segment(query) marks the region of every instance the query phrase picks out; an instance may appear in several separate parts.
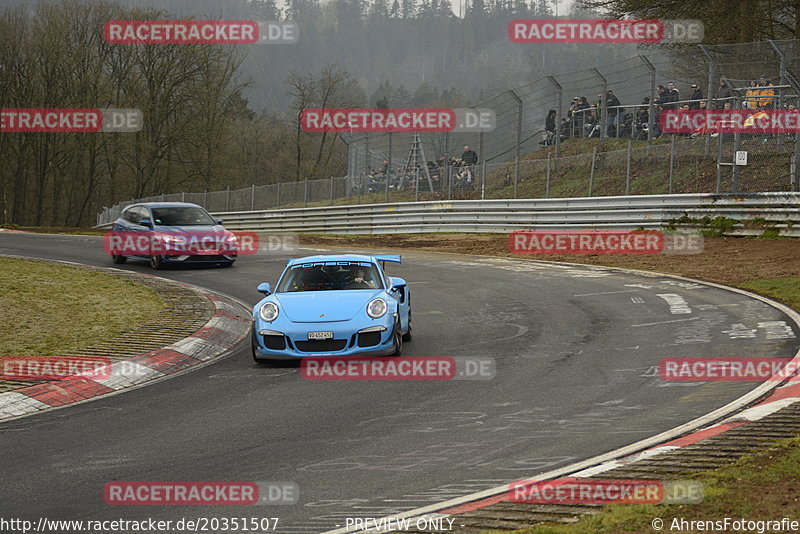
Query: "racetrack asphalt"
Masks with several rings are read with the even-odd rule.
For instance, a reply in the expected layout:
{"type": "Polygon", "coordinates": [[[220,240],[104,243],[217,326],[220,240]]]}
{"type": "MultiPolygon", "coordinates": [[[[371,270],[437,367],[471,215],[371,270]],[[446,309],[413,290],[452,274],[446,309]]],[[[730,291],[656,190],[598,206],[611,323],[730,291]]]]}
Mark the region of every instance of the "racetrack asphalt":
{"type": "MultiPolygon", "coordinates": [[[[658,275],[633,274],[600,267],[568,266],[521,260],[403,251],[404,265],[389,265],[387,271],[410,282],[415,340],[404,347],[404,356],[470,356],[495,358],[498,375],[491,381],[306,381],[295,366],[259,366],[252,361],[247,343],[219,362],[178,377],[112,397],[0,425],[3,489],[0,493],[2,515],[30,519],[179,519],[183,517],[279,517],[278,533],[318,533],[344,524],[347,517],[380,517],[525,478],[605,452],[679,425],[730,402],[756,386],[749,382],[664,383],[655,370],[663,357],[716,356],[794,356],[798,338],[769,336],[762,323],[790,320],[780,311],[742,295],[658,275]],[[124,480],[164,480],[293,481],[300,487],[300,504],[268,507],[107,506],[101,496],[103,483],[124,480]]],[[[159,271],[159,276],[206,287],[254,304],[260,298],[254,287],[261,281],[276,282],[287,256],[242,256],[232,269],[182,268],[159,271]]],[[[0,234],[0,253],[66,260],[96,265],[110,265],[99,237],[0,234]]],[[[130,261],[121,268],[152,274],[146,262],[130,261]]],[[[317,253],[301,249],[297,255],[317,253]]]]}

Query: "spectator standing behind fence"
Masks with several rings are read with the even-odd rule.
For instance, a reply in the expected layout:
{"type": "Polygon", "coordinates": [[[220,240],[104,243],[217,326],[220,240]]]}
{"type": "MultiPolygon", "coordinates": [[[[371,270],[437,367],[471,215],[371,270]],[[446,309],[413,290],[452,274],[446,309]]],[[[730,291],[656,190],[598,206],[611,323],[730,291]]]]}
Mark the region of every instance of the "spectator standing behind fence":
{"type": "Polygon", "coordinates": [[[680,101],[680,96],[679,92],[674,83],[675,82],[669,81],[667,87],[669,95],[669,102],[671,103],[667,109],[678,109],[676,102],[680,101]]]}
{"type": "Polygon", "coordinates": [[[557,114],[556,110],[551,109],[546,117],[545,122],[545,136],[544,140],[539,143],[547,146],[555,144],[556,124],[556,120],[557,114]]]}
{"type": "Polygon", "coordinates": [[[642,140],[647,139],[647,130],[649,127],[649,104],[650,100],[649,97],[645,96],[642,102],[642,106],[637,111],[633,123],[631,135],[633,139],[642,140]]]}
{"type": "Polygon", "coordinates": [[[719,78],[719,85],[717,89],[715,107],[718,109],[722,109],[726,101],[733,97],[733,93],[724,79],[725,78],[719,78]]]}
{"type": "Polygon", "coordinates": [[[699,101],[703,99],[702,91],[696,83],[691,85],[692,92],[690,100],[694,101],[689,104],[690,109],[700,109],[699,101]]]}
{"type": "Polygon", "coordinates": [[[759,98],[757,106],[760,108],[766,108],[770,109],[774,107],[774,100],[775,92],[774,85],[769,81],[765,75],[760,78],[758,86],[762,88],[757,91],[761,98],[759,98]]]}
{"type": "Polygon", "coordinates": [[[568,115],[567,119],[569,127],[569,137],[576,137],[579,136],[575,133],[577,120],[578,120],[576,112],[580,103],[580,97],[575,96],[571,103],[568,111],[568,115]]]}
{"type": "Polygon", "coordinates": [[[745,96],[743,104],[746,109],[754,109],[758,107],[760,91],[756,80],[751,80],[750,84],[745,93],[745,96]]]}
{"type": "Polygon", "coordinates": [[[662,85],[658,85],[658,94],[654,104],[657,106],[655,110],[655,115],[649,123],[653,130],[653,137],[656,138],[660,137],[662,133],[658,125],[660,113],[662,109],[669,109],[669,105],[672,97],[671,92],[667,88],[662,85]]]}
{"type": "Polygon", "coordinates": [[[607,90],[606,101],[606,105],[608,112],[608,117],[607,134],[611,136],[613,131],[616,138],[618,129],[618,119],[620,116],[621,110],[616,106],[620,106],[620,102],[612,90],[607,90]]]}
{"type": "Polygon", "coordinates": [[[578,103],[574,112],[574,132],[579,138],[584,136],[583,130],[587,119],[587,110],[591,108],[590,104],[588,102],[587,98],[582,96],[578,98],[578,103]]]}
{"type": "Polygon", "coordinates": [[[465,165],[476,165],[478,161],[478,157],[477,153],[473,150],[468,145],[464,147],[464,151],[461,156],[462,163],[465,165]]]}

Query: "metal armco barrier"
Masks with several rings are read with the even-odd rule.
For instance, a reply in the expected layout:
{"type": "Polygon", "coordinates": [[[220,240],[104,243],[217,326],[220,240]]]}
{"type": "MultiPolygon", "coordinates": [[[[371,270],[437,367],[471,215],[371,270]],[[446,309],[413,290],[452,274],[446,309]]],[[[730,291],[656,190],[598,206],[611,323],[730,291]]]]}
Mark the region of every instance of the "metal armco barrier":
{"type": "MultiPolygon", "coordinates": [[[[782,235],[800,235],[792,226],[795,221],[800,229],[800,193],[784,193],[720,194],[689,194],[552,199],[438,201],[254,211],[216,212],[228,229],[274,233],[301,232],[340,234],[375,234],[448,232],[471,233],[505,233],[520,229],[557,230],[602,229],[634,230],[639,229],[659,229],[669,225],[670,221],[684,217],[695,219],[722,217],[742,221],[725,232],[729,234],[759,234],[764,231],[748,227],[745,221],[757,219],[768,222],[769,227],[780,230],[782,235]]],[[[690,222],[681,226],[697,226],[690,222]]]]}

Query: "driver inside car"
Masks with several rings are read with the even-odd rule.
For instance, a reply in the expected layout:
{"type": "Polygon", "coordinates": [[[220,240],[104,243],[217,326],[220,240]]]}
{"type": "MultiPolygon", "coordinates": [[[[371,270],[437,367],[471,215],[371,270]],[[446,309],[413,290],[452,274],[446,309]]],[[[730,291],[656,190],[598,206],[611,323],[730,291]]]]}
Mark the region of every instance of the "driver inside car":
{"type": "Polygon", "coordinates": [[[356,284],[360,287],[373,289],[377,287],[377,285],[374,280],[372,280],[371,276],[367,274],[365,270],[359,268],[354,271],[354,281],[349,285],[356,285],[356,284]]]}

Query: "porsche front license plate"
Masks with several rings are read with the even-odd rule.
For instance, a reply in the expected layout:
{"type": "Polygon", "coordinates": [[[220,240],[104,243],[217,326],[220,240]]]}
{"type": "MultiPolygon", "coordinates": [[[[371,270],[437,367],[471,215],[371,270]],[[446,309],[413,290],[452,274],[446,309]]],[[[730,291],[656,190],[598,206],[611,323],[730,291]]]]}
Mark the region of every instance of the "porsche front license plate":
{"type": "Polygon", "coordinates": [[[324,331],[322,332],[308,332],[308,340],[325,340],[333,338],[333,331],[324,331]]]}

